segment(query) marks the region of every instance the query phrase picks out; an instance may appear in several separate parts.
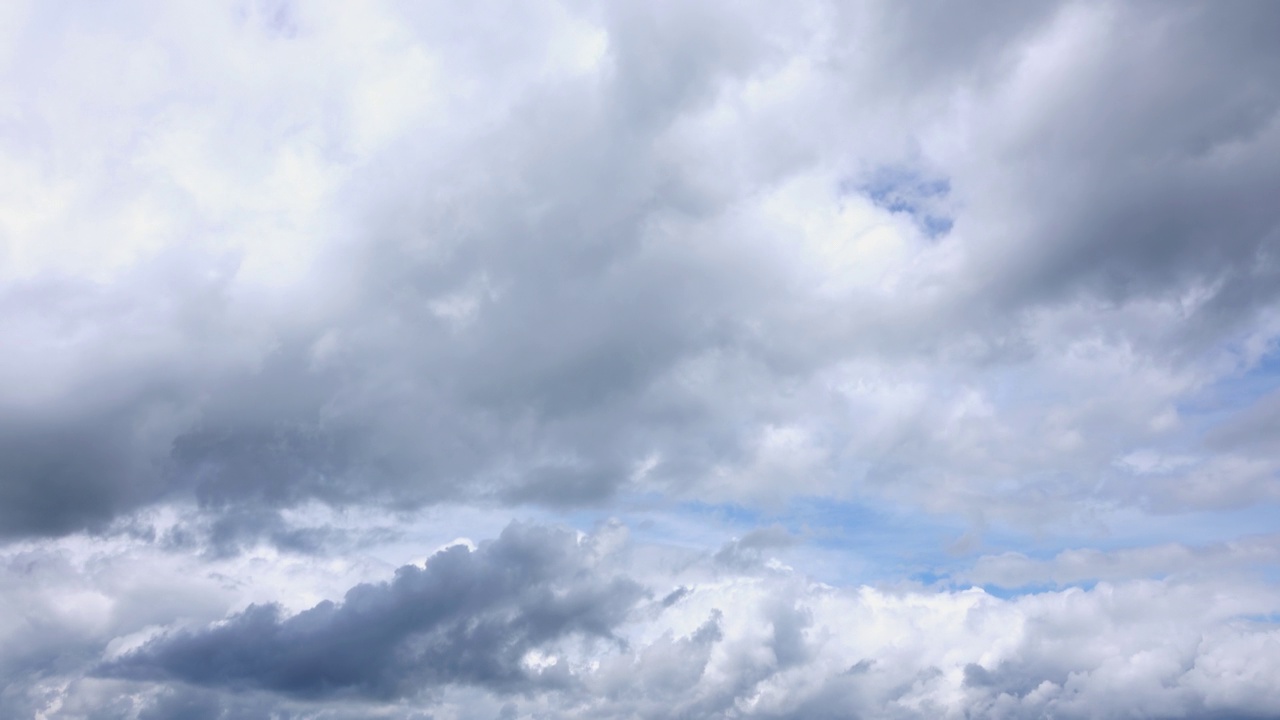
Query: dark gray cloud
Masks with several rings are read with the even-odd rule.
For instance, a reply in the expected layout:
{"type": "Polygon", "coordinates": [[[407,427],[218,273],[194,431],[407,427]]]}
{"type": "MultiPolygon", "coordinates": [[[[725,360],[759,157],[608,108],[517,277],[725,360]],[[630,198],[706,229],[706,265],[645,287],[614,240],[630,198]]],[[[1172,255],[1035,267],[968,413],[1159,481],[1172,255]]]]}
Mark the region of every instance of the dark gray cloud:
{"type": "Polygon", "coordinates": [[[502,693],[563,686],[573,680],[569,669],[559,662],[533,671],[524,665],[526,654],[574,636],[608,640],[644,591],[632,579],[595,574],[587,551],[570,532],[513,524],[496,539],[474,551],[458,544],[433,555],[423,567],[404,566],[389,583],[356,586],[338,603],[326,602],[287,618],[278,605],[255,605],[212,628],[165,635],[99,670],[109,676],[185,683],[236,690],[263,689],[299,697],[356,696],[391,698],[449,684],[479,685],[502,693]]]}
{"type": "MultiPolygon", "coordinates": [[[[1280,91],[1269,80],[1280,68],[1274,33],[1280,17],[1273,3],[1257,2],[1236,5],[1144,4],[1115,9],[1086,3],[1064,9],[1061,36],[1065,44],[1090,35],[1104,41],[1074,68],[1047,64],[1011,82],[1065,82],[1042,96],[1043,106],[1001,124],[991,149],[1000,151],[999,161],[975,171],[1007,190],[997,202],[1012,221],[1013,235],[986,234],[1004,243],[1005,256],[983,255],[983,262],[1000,262],[999,271],[1015,293],[1055,298],[1083,289],[1117,303],[1129,298],[1183,292],[1199,283],[1222,283],[1204,309],[1218,323],[1234,318],[1248,323],[1251,310],[1269,301],[1280,222],[1268,198],[1280,191],[1280,182],[1270,162],[1280,150],[1274,126],[1280,111],[1280,91]],[[1101,28],[1100,37],[1086,31],[1072,39],[1072,26],[1101,28]]],[[[980,224],[987,218],[980,210],[972,219],[980,224]]]]}

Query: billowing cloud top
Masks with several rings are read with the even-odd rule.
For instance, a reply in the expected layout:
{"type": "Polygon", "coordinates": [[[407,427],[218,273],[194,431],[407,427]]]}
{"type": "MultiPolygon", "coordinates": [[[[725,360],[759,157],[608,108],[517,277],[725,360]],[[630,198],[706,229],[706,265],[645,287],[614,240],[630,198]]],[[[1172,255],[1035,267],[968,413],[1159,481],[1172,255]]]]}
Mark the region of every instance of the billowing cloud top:
{"type": "Polygon", "coordinates": [[[194,684],[260,687],[301,696],[340,694],[346,691],[378,697],[403,694],[423,684],[472,683],[507,689],[558,676],[542,667],[531,674],[520,661],[545,644],[573,633],[608,638],[640,595],[638,584],[628,580],[596,578],[586,555],[571,534],[512,526],[491,544],[475,552],[459,544],[438,552],[421,568],[411,565],[400,568],[391,582],[375,586],[363,584],[348,591],[340,605],[327,601],[282,621],[279,605],[253,605],[215,629],[158,638],[103,669],[108,674],[164,678],[172,676],[194,684]]]}
{"type": "Polygon", "coordinates": [[[230,0],[191,6],[5,4],[0,27],[0,469],[0,715],[43,718],[294,717],[1176,717],[1274,714],[1280,659],[1280,437],[1280,7],[1274,3],[930,2],[637,2],[361,3],[230,0]]]}

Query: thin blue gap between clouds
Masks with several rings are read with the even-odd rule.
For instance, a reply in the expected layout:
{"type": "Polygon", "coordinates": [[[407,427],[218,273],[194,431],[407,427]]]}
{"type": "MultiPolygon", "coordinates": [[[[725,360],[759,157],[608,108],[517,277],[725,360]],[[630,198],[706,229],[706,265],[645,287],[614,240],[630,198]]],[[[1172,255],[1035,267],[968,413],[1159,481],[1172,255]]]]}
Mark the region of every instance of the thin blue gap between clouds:
{"type": "Polygon", "coordinates": [[[872,170],[859,178],[846,180],[840,184],[839,194],[860,194],[871,200],[873,204],[891,213],[908,215],[929,240],[936,240],[950,232],[955,222],[947,207],[951,195],[952,187],[949,179],[929,176],[917,169],[894,166],[882,166],[872,170]]]}
{"type": "MultiPolygon", "coordinates": [[[[837,501],[818,497],[800,497],[781,509],[768,510],[727,503],[686,502],[666,510],[610,514],[631,527],[634,537],[641,542],[669,543],[705,547],[707,535],[725,543],[758,529],[779,525],[795,539],[795,545],[774,551],[803,572],[825,582],[842,585],[862,583],[897,582],[903,579],[942,589],[965,589],[972,584],[951,580],[982,556],[1016,552],[1034,561],[1048,562],[1064,551],[1083,549],[1113,552],[1176,542],[1193,547],[1234,540],[1241,536],[1273,531],[1278,508],[1257,506],[1225,511],[1195,513],[1193,518],[1141,518],[1142,522],[1119,521],[1099,531],[1045,535],[999,526],[981,528],[980,540],[971,551],[951,551],[958,537],[975,530],[958,517],[937,516],[862,502],[837,501]],[[679,527],[696,527],[706,532],[701,538],[674,537],[671,531],[679,527]],[[1185,535],[1188,524],[1197,529],[1192,538],[1185,535]]],[[[1018,595],[1070,587],[1093,588],[1097,577],[1066,583],[1037,583],[999,589],[993,584],[980,586],[995,596],[1018,595]]],[[[578,519],[583,525],[599,523],[604,514],[583,513],[578,519]]]]}

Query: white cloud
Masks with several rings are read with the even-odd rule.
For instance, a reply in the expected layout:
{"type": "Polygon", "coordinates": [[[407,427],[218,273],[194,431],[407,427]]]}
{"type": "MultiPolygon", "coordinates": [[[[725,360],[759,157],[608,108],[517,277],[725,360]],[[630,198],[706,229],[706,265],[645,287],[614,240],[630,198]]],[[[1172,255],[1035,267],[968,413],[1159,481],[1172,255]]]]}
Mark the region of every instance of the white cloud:
{"type": "Polygon", "coordinates": [[[920,716],[1089,717],[1266,712],[1275,705],[1275,538],[1262,520],[1279,501],[1275,442],[1280,164],[1280,59],[1271,6],[993,2],[983,8],[880,3],[509,2],[471,6],[234,0],[191,7],[5,5],[0,17],[0,497],[1,709],[50,717],[157,718],[279,709],[288,717],[358,717],[412,710],[352,696],[322,710],[299,698],[91,678],[93,664],[269,601],[295,614],[468,538],[474,554],[514,516],[578,525],[620,517],[582,538],[582,553],[651,589],[617,631],[625,642],[532,644],[514,665],[560,690],[508,697],[468,685],[414,698],[439,716],[728,717],[920,716]],[[900,575],[1059,589],[1011,598],[924,586],[900,575]],[[805,573],[884,581],[869,587],[823,586],[805,573]]]}
{"type": "MultiPolygon", "coordinates": [[[[530,651],[521,659],[529,673],[572,671],[581,685],[503,699],[524,712],[547,712],[566,717],[659,717],[675,708],[692,716],[811,717],[850,711],[913,717],[1001,716],[1126,717],[1134,713],[1188,716],[1217,711],[1264,712],[1275,699],[1267,668],[1280,635],[1271,623],[1250,618],[1278,612],[1280,600],[1274,589],[1249,580],[1186,574],[1181,579],[1104,581],[1089,590],[1073,588],[1000,599],[977,589],[951,591],[828,586],[790,570],[714,565],[710,557],[678,568],[636,559],[654,556],[623,538],[617,525],[588,536],[600,574],[624,570],[650,588],[653,606],[636,612],[619,630],[622,644],[562,645],[530,651]],[[664,600],[665,587],[685,588],[664,600]]],[[[111,552],[85,556],[88,546],[67,541],[64,551],[74,562],[55,571],[80,590],[71,594],[46,581],[42,590],[63,598],[44,617],[62,632],[60,644],[78,644],[105,658],[116,657],[167,627],[205,623],[238,606],[206,601],[203,616],[172,594],[180,586],[190,593],[190,567],[200,557],[173,550],[158,554],[147,543],[117,539],[111,552]],[[84,598],[114,610],[110,616],[85,612],[84,598]],[[141,590],[133,568],[147,566],[149,588],[141,590]],[[175,599],[167,605],[142,605],[143,597],[175,599]],[[64,617],[56,614],[72,604],[78,611],[64,617]]],[[[311,605],[304,588],[329,586],[328,597],[341,597],[344,582],[389,578],[390,567],[355,575],[323,559],[260,553],[228,563],[203,564],[223,601],[236,596],[293,603],[295,612],[311,605]]],[[[74,676],[45,703],[49,718],[75,717],[76,698],[97,691],[101,681],[74,676]]],[[[446,695],[412,696],[403,711],[419,705],[439,713],[462,712],[446,695]]],[[[1119,555],[1119,563],[1177,560],[1184,556],[1158,549],[1119,555]]],[[[9,558],[11,570],[25,561],[28,573],[53,571],[47,560],[9,558]]],[[[8,663],[32,651],[29,646],[6,642],[8,663]]],[[[279,699],[280,707],[313,708],[305,701],[279,699]]],[[[130,691],[154,697],[154,688],[135,684],[130,691]]],[[[374,703],[360,712],[397,712],[374,703]]],[[[1221,561],[1214,549],[1202,564],[1221,561]]],[[[1070,556],[1055,561],[1060,568],[1072,564],[1070,556]]]]}

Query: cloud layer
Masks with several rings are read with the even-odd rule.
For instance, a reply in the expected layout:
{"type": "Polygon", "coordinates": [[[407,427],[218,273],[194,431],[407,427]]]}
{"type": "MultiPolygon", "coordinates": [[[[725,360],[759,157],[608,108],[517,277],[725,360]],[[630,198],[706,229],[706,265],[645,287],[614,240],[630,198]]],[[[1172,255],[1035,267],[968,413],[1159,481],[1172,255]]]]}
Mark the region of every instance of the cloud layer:
{"type": "Polygon", "coordinates": [[[520,8],[533,32],[495,52],[505,14],[252,5],[154,17],[141,27],[108,14],[29,13],[30,37],[7,61],[15,131],[4,152],[31,179],[9,189],[3,331],[11,347],[0,428],[6,483],[0,529],[11,536],[73,532],[157,501],[195,497],[207,505],[382,502],[417,505],[448,499],[581,505],[639,491],[753,503],[799,493],[845,497],[883,494],[916,505],[944,502],[1020,515],[1028,504],[1054,514],[1083,502],[1173,509],[1272,500],[1276,458],[1248,440],[1249,412],[1207,446],[1194,402],[1222,405],[1214,388],[1259,366],[1275,338],[1276,112],[1269,4],[1113,8],[1090,3],[1015,9],[999,24],[946,18],[944,13],[814,4],[796,12],[708,7],[520,8]],[[1142,451],[1162,459],[1171,446],[1185,448],[1155,483],[1125,458],[1142,451]],[[128,86],[105,95],[95,73],[130,77],[128,86]],[[1125,481],[1098,490],[1099,475],[1125,481]]]}
{"type": "Polygon", "coordinates": [[[327,601],[285,620],[278,605],[253,605],[217,627],[205,631],[162,636],[104,668],[106,675],[181,680],[192,684],[239,689],[257,687],[307,698],[347,693],[377,697],[401,695],[420,688],[451,683],[475,684],[509,691],[545,683],[553,686],[569,679],[554,666],[531,671],[520,664],[530,653],[572,634],[608,639],[639,597],[639,586],[625,579],[599,579],[572,534],[512,525],[495,541],[474,552],[459,544],[433,555],[423,567],[403,566],[389,583],[358,586],[348,591],[340,604],[327,601]]]}
{"type": "Polygon", "coordinates": [[[193,561],[209,571],[204,590],[193,587],[188,568],[174,565],[174,554],[144,541],[118,542],[112,549],[66,541],[56,549],[6,557],[6,601],[46,628],[38,633],[7,627],[2,660],[15,683],[3,695],[7,714],[73,718],[179,718],[198,711],[213,717],[420,717],[421,708],[445,717],[764,718],[839,717],[1271,717],[1275,706],[1280,637],[1272,619],[1280,608],[1275,586],[1227,569],[1178,578],[1113,581],[1002,598],[978,588],[830,586],[791,570],[766,549],[751,562],[732,550],[778,546],[744,538],[713,552],[638,543],[616,522],[585,535],[538,525],[515,524],[480,545],[452,544],[380,581],[362,582],[314,605],[306,597],[342,582],[332,563],[298,563],[288,556],[258,553],[250,560],[193,561]],[[265,592],[292,599],[294,607],[253,603],[210,624],[230,595],[244,599],[265,592]],[[74,670],[105,648],[106,662],[74,670]],[[146,588],[129,565],[147,565],[146,588]]]}
{"type": "Polygon", "coordinates": [[[199,8],[6,6],[0,14],[0,314],[0,593],[14,609],[1,630],[0,708],[38,717],[759,717],[931,716],[1056,717],[1265,715],[1278,703],[1264,681],[1280,660],[1275,633],[1280,386],[1280,12],[1275,3],[893,2],[507,2],[473,5],[227,0],[199,8]]]}

